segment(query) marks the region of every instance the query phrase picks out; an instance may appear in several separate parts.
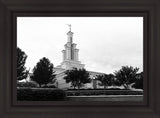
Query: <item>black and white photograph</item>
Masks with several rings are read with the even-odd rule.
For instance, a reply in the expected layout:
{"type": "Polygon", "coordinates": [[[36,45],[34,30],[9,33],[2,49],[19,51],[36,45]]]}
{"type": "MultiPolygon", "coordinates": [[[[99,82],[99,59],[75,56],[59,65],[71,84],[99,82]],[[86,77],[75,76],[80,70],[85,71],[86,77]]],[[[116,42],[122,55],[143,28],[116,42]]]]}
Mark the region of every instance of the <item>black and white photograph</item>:
{"type": "Polygon", "coordinates": [[[144,76],[143,63],[143,17],[17,17],[17,101],[143,101],[143,80],[144,76]]]}

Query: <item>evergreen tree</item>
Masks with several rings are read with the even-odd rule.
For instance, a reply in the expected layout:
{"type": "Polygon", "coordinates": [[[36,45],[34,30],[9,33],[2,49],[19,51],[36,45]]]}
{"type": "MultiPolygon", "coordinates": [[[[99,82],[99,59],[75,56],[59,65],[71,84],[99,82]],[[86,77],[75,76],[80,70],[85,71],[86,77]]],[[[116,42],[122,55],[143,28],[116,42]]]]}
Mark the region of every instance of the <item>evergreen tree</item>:
{"type": "Polygon", "coordinates": [[[76,86],[79,90],[81,86],[82,87],[84,84],[92,82],[91,81],[90,76],[88,72],[84,69],[79,69],[75,68],[71,70],[68,70],[64,73],[67,75],[63,78],[66,80],[66,83],[70,83],[71,81],[72,88],[73,86],[75,90],[76,86]]]}
{"type": "Polygon", "coordinates": [[[27,71],[25,65],[27,57],[27,56],[24,51],[23,51],[19,48],[17,48],[17,80],[21,80],[26,79],[29,73],[28,69],[27,71]]]}
{"type": "Polygon", "coordinates": [[[43,57],[36,65],[33,70],[33,75],[31,75],[31,79],[39,84],[40,88],[42,84],[43,86],[43,84],[46,85],[50,82],[53,82],[55,78],[55,75],[53,69],[53,65],[47,58],[43,57]]]}

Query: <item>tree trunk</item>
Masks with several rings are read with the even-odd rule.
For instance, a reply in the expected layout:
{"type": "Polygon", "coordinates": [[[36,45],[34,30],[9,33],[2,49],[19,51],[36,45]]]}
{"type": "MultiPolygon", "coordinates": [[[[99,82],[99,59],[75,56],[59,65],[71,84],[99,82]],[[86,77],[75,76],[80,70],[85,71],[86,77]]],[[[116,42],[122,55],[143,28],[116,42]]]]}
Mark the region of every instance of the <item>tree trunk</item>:
{"type": "Polygon", "coordinates": [[[80,86],[78,86],[78,91],[80,88],[80,86]]]}
{"type": "Polygon", "coordinates": [[[129,89],[129,86],[126,84],[123,85],[125,89],[129,89]]]}
{"type": "Polygon", "coordinates": [[[81,86],[80,81],[78,84],[78,90],[79,90],[81,86]]]}

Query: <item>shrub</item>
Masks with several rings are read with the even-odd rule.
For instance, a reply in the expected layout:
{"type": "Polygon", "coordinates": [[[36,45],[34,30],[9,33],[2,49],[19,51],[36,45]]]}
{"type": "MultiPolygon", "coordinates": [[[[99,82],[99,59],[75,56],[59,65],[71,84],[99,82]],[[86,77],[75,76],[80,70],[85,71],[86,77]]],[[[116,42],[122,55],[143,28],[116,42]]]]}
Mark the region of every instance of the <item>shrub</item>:
{"type": "Polygon", "coordinates": [[[55,89],[39,88],[18,88],[17,91],[17,100],[22,101],[61,101],[66,99],[66,96],[65,91],[64,91],[60,89],[55,89]]]}
{"type": "Polygon", "coordinates": [[[47,85],[45,86],[41,87],[43,88],[56,88],[56,86],[54,85],[47,85]]]}
{"type": "Polygon", "coordinates": [[[78,89],[69,89],[71,88],[67,89],[68,90],[76,91],[79,90],[130,90],[128,89],[115,88],[105,88],[107,89],[101,88],[95,88],[97,89],[92,88],[88,88],[84,89],[86,88],[78,89]]]}
{"type": "Polygon", "coordinates": [[[67,91],[67,96],[78,96],[83,95],[81,96],[85,95],[87,96],[94,95],[142,95],[143,93],[143,91],[138,91],[124,90],[86,90],[74,91],[76,90],[73,91],[69,90],[71,91],[67,91]]]}
{"type": "Polygon", "coordinates": [[[137,79],[135,83],[134,83],[132,87],[138,89],[143,89],[143,78],[139,79],[137,79]]]}
{"type": "Polygon", "coordinates": [[[17,82],[17,87],[37,87],[37,84],[33,82],[17,82]]]}

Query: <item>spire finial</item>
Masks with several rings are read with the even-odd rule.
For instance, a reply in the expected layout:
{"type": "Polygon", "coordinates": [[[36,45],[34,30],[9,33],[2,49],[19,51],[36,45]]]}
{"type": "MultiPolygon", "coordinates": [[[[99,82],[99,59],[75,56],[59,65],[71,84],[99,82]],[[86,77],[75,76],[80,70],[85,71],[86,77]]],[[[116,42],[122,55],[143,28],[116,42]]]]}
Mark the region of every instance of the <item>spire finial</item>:
{"type": "Polygon", "coordinates": [[[71,32],[71,24],[66,24],[70,27],[69,28],[71,32]]]}

